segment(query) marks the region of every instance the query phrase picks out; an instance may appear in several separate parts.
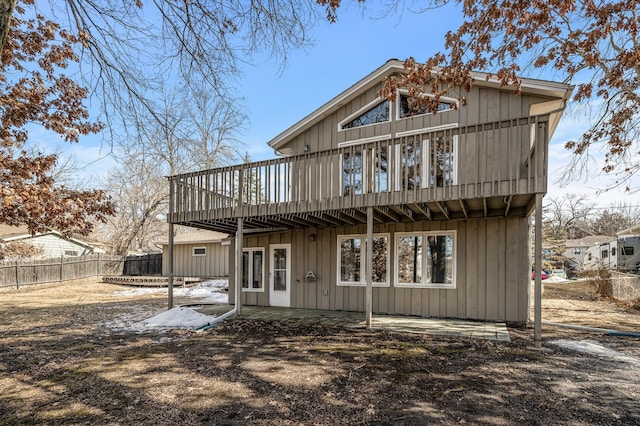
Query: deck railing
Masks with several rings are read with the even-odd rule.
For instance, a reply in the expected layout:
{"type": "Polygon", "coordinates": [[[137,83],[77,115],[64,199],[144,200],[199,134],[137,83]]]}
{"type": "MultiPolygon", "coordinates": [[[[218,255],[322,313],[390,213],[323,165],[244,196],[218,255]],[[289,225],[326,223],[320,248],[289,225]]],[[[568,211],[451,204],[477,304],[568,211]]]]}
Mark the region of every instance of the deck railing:
{"type": "Polygon", "coordinates": [[[547,125],[548,116],[537,116],[400,136],[396,138],[348,145],[329,150],[178,175],[169,177],[171,199],[169,220],[174,223],[186,220],[205,220],[269,214],[295,213],[329,209],[402,204],[545,192],[546,188],[547,125]]]}

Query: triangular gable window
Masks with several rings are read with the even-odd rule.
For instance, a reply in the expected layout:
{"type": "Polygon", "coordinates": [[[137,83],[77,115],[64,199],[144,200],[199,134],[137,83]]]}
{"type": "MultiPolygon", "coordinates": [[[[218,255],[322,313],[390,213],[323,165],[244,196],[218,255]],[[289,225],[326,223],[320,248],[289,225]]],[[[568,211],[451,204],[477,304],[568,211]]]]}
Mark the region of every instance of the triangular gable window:
{"type": "Polygon", "coordinates": [[[390,114],[389,101],[385,100],[369,109],[363,113],[341,125],[341,129],[348,129],[360,127],[378,123],[390,121],[390,114]]]}
{"type": "MultiPolygon", "coordinates": [[[[423,106],[413,105],[410,101],[408,95],[400,94],[399,117],[401,118],[405,118],[429,113],[428,109],[423,106]]],[[[440,101],[439,106],[437,112],[441,112],[450,110],[454,109],[454,103],[444,101],[440,101]]]]}

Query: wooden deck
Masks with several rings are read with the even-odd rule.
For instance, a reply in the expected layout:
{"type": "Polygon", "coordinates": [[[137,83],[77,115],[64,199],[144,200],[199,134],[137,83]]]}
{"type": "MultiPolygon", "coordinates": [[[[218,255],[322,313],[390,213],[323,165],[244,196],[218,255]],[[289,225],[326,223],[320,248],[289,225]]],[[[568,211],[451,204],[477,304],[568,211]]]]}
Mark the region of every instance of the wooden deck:
{"type": "Polygon", "coordinates": [[[424,133],[410,134],[397,138],[343,146],[330,150],[179,175],[169,177],[171,202],[168,219],[170,223],[187,225],[227,232],[235,232],[238,218],[243,218],[245,229],[261,230],[349,225],[366,223],[366,207],[373,206],[376,223],[500,216],[525,216],[531,211],[536,193],[546,193],[547,182],[548,116],[535,116],[424,133]]]}

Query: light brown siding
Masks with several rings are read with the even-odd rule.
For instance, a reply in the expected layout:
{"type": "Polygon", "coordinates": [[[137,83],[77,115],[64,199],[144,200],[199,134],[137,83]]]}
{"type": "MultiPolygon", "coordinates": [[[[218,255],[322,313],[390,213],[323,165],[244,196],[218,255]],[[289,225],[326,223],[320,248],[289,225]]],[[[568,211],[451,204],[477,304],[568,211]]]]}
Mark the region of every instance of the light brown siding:
{"type": "MultiPolygon", "coordinates": [[[[200,277],[225,277],[229,275],[229,246],[223,246],[218,242],[215,243],[180,244],[174,246],[174,276],[200,277]],[[192,251],[194,247],[206,247],[206,256],[193,256],[192,251]]],[[[163,275],[168,275],[168,245],[163,245],[163,275]]]]}
{"type": "MultiPolygon", "coordinates": [[[[527,288],[529,281],[527,242],[528,236],[528,220],[524,218],[490,218],[461,220],[403,223],[374,226],[374,233],[389,233],[391,286],[387,288],[373,287],[373,308],[376,313],[402,314],[411,315],[522,322],[526,322],[528,305],[527,288]],[[396,232],[429,231],[435,230],[457,230],[456,289],[395,288],[393,271],[395,267],[394,241],[396,232]]],[[[292,307],[296,308],[364,311],[364,287],[337,286],[337,236],[345,234],[366,234],[365,225],[359,226],[300,230],[245,239],[245,247],[265,247],[265,274],[268,278],[268,262],[269,244],[292,243],[292,307]],[[317,275],[317,281],[306,281],[305,274],[311,270],[317,275]],[[315,236],[315,241],[310,241],[311,234],[315,236]]],[[[268,305],[268,287],[264,293],[243,293],[245,304],[268,305]]],[[[234,287],[232,272],[229,289],[234,287]]],[[[230,289],[231,301],[233,293],[230,289]]]]}

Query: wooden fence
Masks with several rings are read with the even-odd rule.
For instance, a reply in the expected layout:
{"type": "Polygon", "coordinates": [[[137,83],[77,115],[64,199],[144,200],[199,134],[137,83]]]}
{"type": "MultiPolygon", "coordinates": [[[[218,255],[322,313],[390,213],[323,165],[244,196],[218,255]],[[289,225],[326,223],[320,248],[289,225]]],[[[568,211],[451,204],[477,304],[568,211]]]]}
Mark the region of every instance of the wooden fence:
{"type": "Polygon", "coordinates": [[[157,254],[152,254],[140,256],[129,256],[125,259],[124,266],[123,275],[132,276],[137,276],[162,275],[162,253],[157,254]]]}
{"type": "Polygon", "coordinates": [[[123,271],[123,261],[122,257],[97,254],[78,257],[69,257],[9,262],[0,263],[0,287],[18,287],[29,285],[57,282],[103,275],[121,275],[123,271]]]}

